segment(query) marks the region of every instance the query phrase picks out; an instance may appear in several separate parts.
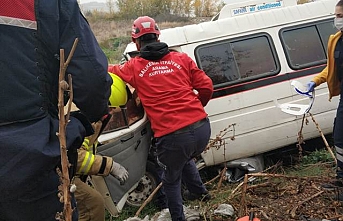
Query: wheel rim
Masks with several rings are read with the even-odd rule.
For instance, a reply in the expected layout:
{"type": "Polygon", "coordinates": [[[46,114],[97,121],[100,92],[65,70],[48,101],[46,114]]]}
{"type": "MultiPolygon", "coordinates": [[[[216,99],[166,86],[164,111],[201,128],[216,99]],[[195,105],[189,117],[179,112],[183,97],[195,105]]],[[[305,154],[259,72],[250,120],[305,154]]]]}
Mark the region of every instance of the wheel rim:
{"type": "Polygon", "coordinates": [[[156,183],[154,177],[148,172],[146,172],[144,176],[141,179],[137,187],[133,191],[129,193],[129,195],[127,199],[127,204],[131,205],[132,206],[141,206],[143,203],[149,196],[156,187],[156,183]]]}

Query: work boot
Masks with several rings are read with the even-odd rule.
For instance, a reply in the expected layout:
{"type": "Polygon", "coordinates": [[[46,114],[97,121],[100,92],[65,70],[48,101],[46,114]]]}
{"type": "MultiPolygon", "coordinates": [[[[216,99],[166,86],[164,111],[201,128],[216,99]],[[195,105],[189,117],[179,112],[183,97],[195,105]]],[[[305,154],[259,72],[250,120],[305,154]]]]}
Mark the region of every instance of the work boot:
{"type": "Polygon", "coordinates": [[[198,200],[203,201],[205,202],[210,200],[211,198],[211,196],[209,192],[207,191],[201,194],[193,193],[192,194],[189,190],[185,190],[183,194],[183,197],[185,201],[191,201],[198,200]]]}
{"type": "Polygon", "coordinates": [[[154,214],[156,215],[152,218],[152,220],[159,221],[172,221],[172,219],[168,208],[164,209],[160,212],[156,214],[154,214]],[[157,215],[158,215],[157,218],[155,217],[157,215]]]}
{"type": "Polygon", "coordinates": [[[335,200],[336,201],[343,202],[343,190],[337,190],[339,191],[335,191],[334,201],[335,200]]]}
{"type": "Polygon", "coordinates": [[[321,187],[324,189],[330,190],[334,190],[339,188],[343,188],[343,183],[342,178],[337,178],[331,182],[322,184],[321,187]]]}
{"type": "Polygon", "coordinates": [[[184,213],[186,221],[196,221],[200,220],[200,213],[198,209],[192,209],[188,207],[183,206],[184,213]]]}

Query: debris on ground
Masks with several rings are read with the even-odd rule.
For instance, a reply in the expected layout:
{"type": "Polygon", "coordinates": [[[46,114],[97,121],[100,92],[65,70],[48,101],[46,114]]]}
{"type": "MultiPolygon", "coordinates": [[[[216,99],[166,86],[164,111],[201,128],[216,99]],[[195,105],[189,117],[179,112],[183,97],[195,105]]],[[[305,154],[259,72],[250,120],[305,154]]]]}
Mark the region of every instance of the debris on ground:
{"type": "MultiPolygon", "coordinates": [[[[150,219],[149,220],[149,216],[145,216],[145,217],[143,220],[137,217],[131,217],[123,221],[172,221],[169,209],[163,209],[163,210],[157,213],[150,219]]],[[[200,220],[200,211],[197,209],[193,209],[189,207],[183,207],[186,220],[187,221],[195,221],[200,220]]]]}
{"type": "Polygon", "coordinates": [[[234,207],[233,209],[232,205],[228,204],[220,204],[217,209],[214,210],[214,214],[217,215],[232,216],[234,215],[234,207]]]}
{"type": "MultiPolygon", "coordinates": [[[[213,211],[216,205],[213,205],[211,210],[210,207],[203,216],[209,218],[214,221],[235,221],[239,217],[243,217],[252,212],[260,219],[266,221],[285,220],[289,221],[310,220],[329,220],[334,221],[343,220],[343,202],[338,201],[338,192],[343,191],[343,189],[333,188],[329,189],[323,188],[325,185],[334,181],[334,176],[332,172],[332,168],[330,164],[322,164],[323,169],[329,171],[322,176],[303,176],[265,173],[247,174],[245,180],[253,176],[257,179],[252,182],[242,182],[233,190],[225,190],[225,188],[210,191],[212,196],[227,196],[226,200],[219,202],[223,204],[227,203],[233,206],[234,210],[235,216],[228,216],[223,214],[219,215],[213,211]]],[[[315,170],[316,165],[308,168],[315,170]]]]}
{"type": "Polygon", "coordinates": [[[140,219],[139,217],[131,217],[127,219],[123,220],[126,221],[150,221],[148,214],[147,217],[146,215],[144,219],[140,219]]]}
{"type": "MultiPolygon", "coordinates": [[[[198,200],[190,202],[186,201],[185,213],[188,218],[193,221],[197,220],[204,221],[208,220],[215,221],[236,221],[240,218],[248,216],[253,213],[256,218],[265,221],[275,221],[279,220],[296,221],[343,221],[343,202],[338,201],[338,195],[343,189],[335,188],[326,188],[328,183],[333,183],[335,179],[335,170],[332,162],[305,165],[301,168],[293,168],[295,173],[289,172],[285,172],[283,167],[275,164],[275,168],[271,170],[257,173],[245,174],[243,182],[233,183],[224,182],[221,186],[218,186],[216,179],[211,179],[206,185],[212,197],[211,201],[203,202],[198,200]]],[[[149,214],[152,218],[145,217],[144,220],[134,219],[129,219],[125,221],[171,221],[170,215],[167,209],[153,215],[149,214]]]]}

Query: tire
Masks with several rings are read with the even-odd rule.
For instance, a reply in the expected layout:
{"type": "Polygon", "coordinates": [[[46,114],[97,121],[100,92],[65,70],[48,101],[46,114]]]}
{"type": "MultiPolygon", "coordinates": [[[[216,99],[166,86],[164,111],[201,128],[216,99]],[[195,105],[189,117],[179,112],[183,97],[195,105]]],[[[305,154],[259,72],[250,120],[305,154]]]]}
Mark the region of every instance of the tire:
{"type": "Polygon", "coordinates": [[[128,205],[136,207],[140,207],[144,202],[151,194],[153,191],[157,186],[157,182],[158,178],[156,170],[155,165],[152,161],[147,161],[146,170],[145,174],[141,179],[136,189],[129,193],[129,195],[126,202],[128,205]]]}

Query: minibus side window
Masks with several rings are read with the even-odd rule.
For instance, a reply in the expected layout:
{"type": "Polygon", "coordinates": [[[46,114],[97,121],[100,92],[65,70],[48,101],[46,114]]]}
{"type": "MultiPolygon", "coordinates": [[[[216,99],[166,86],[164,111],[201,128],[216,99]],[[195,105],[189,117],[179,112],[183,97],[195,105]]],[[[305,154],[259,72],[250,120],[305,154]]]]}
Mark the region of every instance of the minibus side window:
{"type": "Polygon", "coordinates": [[[267,37],[263,36],[259,36],[261,37],[257,37],[249,39],[233,42],[231,44],[232,49],[234,53],[234,57],[239,69],[240,78],[245,78],[255,76],[264,73],[272,72],[276,70],[276,64],[274,60],[272,52],[267,37]]]}
{"type": "Polygon", "coordinates": [[[235,61],[233,53],[230,46],[229,42],[223,42],[225,43],[220,43],[203,47],[198,50],[199,56],[200,54],[201,66],[205,72],[212,80],[214,85],[236,80],[240,78],[235,61]]]}
{"type": "Polygon", "coordinates": [[[329,36],[337,32],[333,25],[333,20],[332,19],[324,21],[304,25],[300,25],[295,27],[281,29],[279,33],[289,66],[293,69],[296,70],[309,67],[326,63],[327,55],[327,44],[329,36]]]}
{"type": "Polygon", "coordinates": [[[326,58],[325,52],[323,47],[319,36],[315,26],[307,27],[292,30],[284,31],[282,35],[284,40],[285,48],[289,58],[289,62],[291,67],[295,69],[301,67],[305,64],[313,63],[313,62],[325,60],[326,58]]]}
{"type": "Polygon", "coordinates": [[[259,36],[246,37],[207,44],[199,46],[195,51],[198,64],[212,80],[215,87],[216,88],[230,84],[268,76],[277,74],[279,70],[278,60],[271,40],[265,33],[257,35],[259,36]]]}

